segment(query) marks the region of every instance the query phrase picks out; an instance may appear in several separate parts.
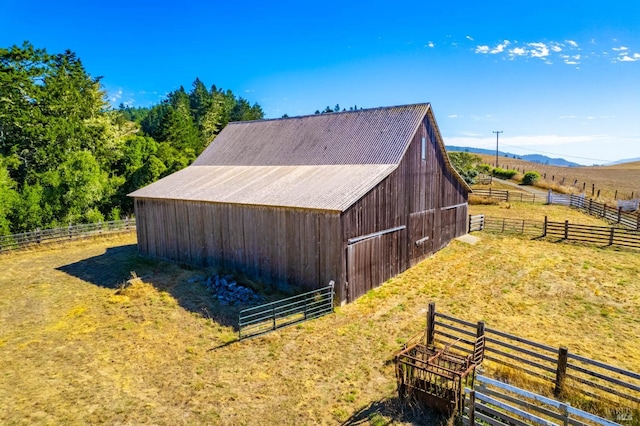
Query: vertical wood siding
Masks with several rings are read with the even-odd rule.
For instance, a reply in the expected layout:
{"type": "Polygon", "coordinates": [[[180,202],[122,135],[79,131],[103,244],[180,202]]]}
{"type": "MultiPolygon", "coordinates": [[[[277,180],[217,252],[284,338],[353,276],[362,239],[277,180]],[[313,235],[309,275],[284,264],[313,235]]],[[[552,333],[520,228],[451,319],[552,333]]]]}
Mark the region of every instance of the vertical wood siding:
{"type": "Polygon", "coordinates": [[[136,216],[139,221],[137,229],[140,254],[193,265],[218,268],[243,273],[251,278],[274,284],[284,284],[306,290],[328,285],[329,280],[339,280],[341,251],[338,213],[286,209],[173,200],[147,199],[135,199],[136,216]]]}
{"type": "Polygon", "coordinates": [[[445,246],[454,238],[466,233],[467,191],[446,166],[445,153],[437,142],[437,131],[430,113],[418,129],[397,169],[365,196],[343,213],[341,218],[343,250],[346,258],[342,263],[341,283],[349,281],[349,300],[352,300],[391,277],[414,265],[445,246]],[[386,235],[375,238],[381,241],[361,242],[362,248],[347,244],[348,239],[402,226],[407,226],[407,230],[392,237],[386,235]],[[376,265],[384,265],[390,253],[395,253],[399,259],[392,261],[399,266],[392,276],[387,274],[388,268],[381,272],[368,270],[376,265]],[[399,238],[405,241],[399,241],[397,251],[390,251],[389,247],[393,247],[392,238],[399,238]],[[422,159],[422,137],[426,139],[426,159],[422,159]],[[370,262],[370,266],[354,264],[354,262],[370,262]],[[380,245],[386,236],[388,241],[380,245]]]}

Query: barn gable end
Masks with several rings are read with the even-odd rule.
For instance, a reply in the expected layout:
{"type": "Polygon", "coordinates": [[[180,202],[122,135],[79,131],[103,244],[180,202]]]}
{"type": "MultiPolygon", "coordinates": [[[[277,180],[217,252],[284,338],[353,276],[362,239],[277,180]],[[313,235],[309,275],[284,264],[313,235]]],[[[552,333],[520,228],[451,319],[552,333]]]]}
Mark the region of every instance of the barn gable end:
{"type": "Polygon", "coordinates": [[[443,247],[453,238],[466,233],[467,200],[469,188],[450,165],[429,103],[413,105],[284,119],[229,124],[191,166],[131,194],[135,198],[139,252],[143,255],[202,266],[210,266],[242,272],[255,279],[307,290],[324,286],[331,280],[336,282],[336,295],[340,302],[351,301],[443,247]]]}

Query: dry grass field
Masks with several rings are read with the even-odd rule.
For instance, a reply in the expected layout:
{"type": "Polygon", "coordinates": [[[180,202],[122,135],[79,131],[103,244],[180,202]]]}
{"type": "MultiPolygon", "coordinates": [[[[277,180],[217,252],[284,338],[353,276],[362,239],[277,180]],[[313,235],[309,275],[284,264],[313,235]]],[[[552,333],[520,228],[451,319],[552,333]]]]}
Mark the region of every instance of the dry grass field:
{"type": "MultiPolygon", "coordinates": [[[[616,190],[618,190],[618,199],[629,199],[633,192],[635,198],[640,198],[640,162],[630,163],[608,166],[572,167],[549,166],[511,158],[499,157],[499,167],[538,172],[542,175],[546,174],[545,183],[550,186],[554,184],[559,185],[563,179],[567,190],[581,193],[584,185],[587,196],[591,196],[592,186],[595,185],[595,196],[600,189],[600,201],[613,202],[616,190]],[[576,180],[578,186],[572,187],[576,180]]],[[[488,164],[495,165],[495,156],[481,154],[480,157],[488,164]]]]}
{"type": "MultiPolygon", "coordinates": [[[[640,282],[640,260],[637,253],[476,233],[481,242],[473,246],[456,240],[435,255],[331,315],[254,339],[237,343],[233,324],[237,311],[214,303],[204,286],[188,283],[188,279],[208,272],[138,258],[133,234],[0,255],[0,425],[55,424],[216,424],[225,425],[438,424],[445,420],[432,417],[418,419],[412,409],[396,405],[393,355],[406,339],[424,329],[427,303],[436,302],[438,310],[472,321],[484,320],[489,326],[555,346],[567,345],[571,351],[640,372],[640,282]],[[133,272],[140,278],[123,287],[133,272]]],[[[531,206],[512,205],[505,214],[547,215],[563,220],[576,212],[553,205],[532,213],[531,206]]],[[[478,209],[501,207],[473,206],[478,209]]]]}

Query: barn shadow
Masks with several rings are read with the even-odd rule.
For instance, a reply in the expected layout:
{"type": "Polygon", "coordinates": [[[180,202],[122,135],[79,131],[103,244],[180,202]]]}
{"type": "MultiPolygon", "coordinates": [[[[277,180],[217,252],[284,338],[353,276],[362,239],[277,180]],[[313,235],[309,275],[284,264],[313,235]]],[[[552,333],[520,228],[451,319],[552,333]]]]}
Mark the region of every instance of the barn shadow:
{"type": "Polygon", "coordinates": [[[398,396],[373,402],[354,413],[341,425],[344,426],[356,426],[374,424],[388,424],[389,421],[404,423],[419,426],[425,425],[434,426],[442,426],[453,424],[450,417],[423,407],[412,401],[401,400],[398,396]]]}
{"type": "Polygon", "coordinates": [[[84,281],[100,287],[116,290],[123,287],[134,274],[144,282],[152,285],[158,290],[167,292],[175,299],[182,308],[212,319],[219,324],[232,327],[237,331],[238,307],[220,305],[205,286],[204,281],[210,272],[202,269],[146,258],[139,256],[136,244],[119,246],[107,248],[103,254],[86,258],[79,261],[55,268],[60,271],[84,281]]]}

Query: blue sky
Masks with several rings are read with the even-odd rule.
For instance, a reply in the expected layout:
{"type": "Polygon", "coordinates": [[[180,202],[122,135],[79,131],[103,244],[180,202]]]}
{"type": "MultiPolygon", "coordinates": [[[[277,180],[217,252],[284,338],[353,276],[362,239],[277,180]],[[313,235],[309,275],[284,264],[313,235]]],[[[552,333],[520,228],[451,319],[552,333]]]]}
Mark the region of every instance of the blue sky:
{"type": "Polygon", "coordinates": [[[173,1],[62,1],[0,0],[0,46],[8,47],[26,40],[53,53],[69,49],[77,53],[92,76],[100,76],[112,104],[151,105],[182,85],[188,90],[197,76],[208,86],[214,84],[260,104],[269,118],[308,114],[335,104],[368,108],[431,101],[445,144],[495,149],[495,130],[500,130],[500,149],[520,154],[542,153],[588,164],[640,157],[640,2],[636,0],[616,1],[553,1],[521,2],[507,1],[396,2],[296,1],[263,2],[173,1]]]}

